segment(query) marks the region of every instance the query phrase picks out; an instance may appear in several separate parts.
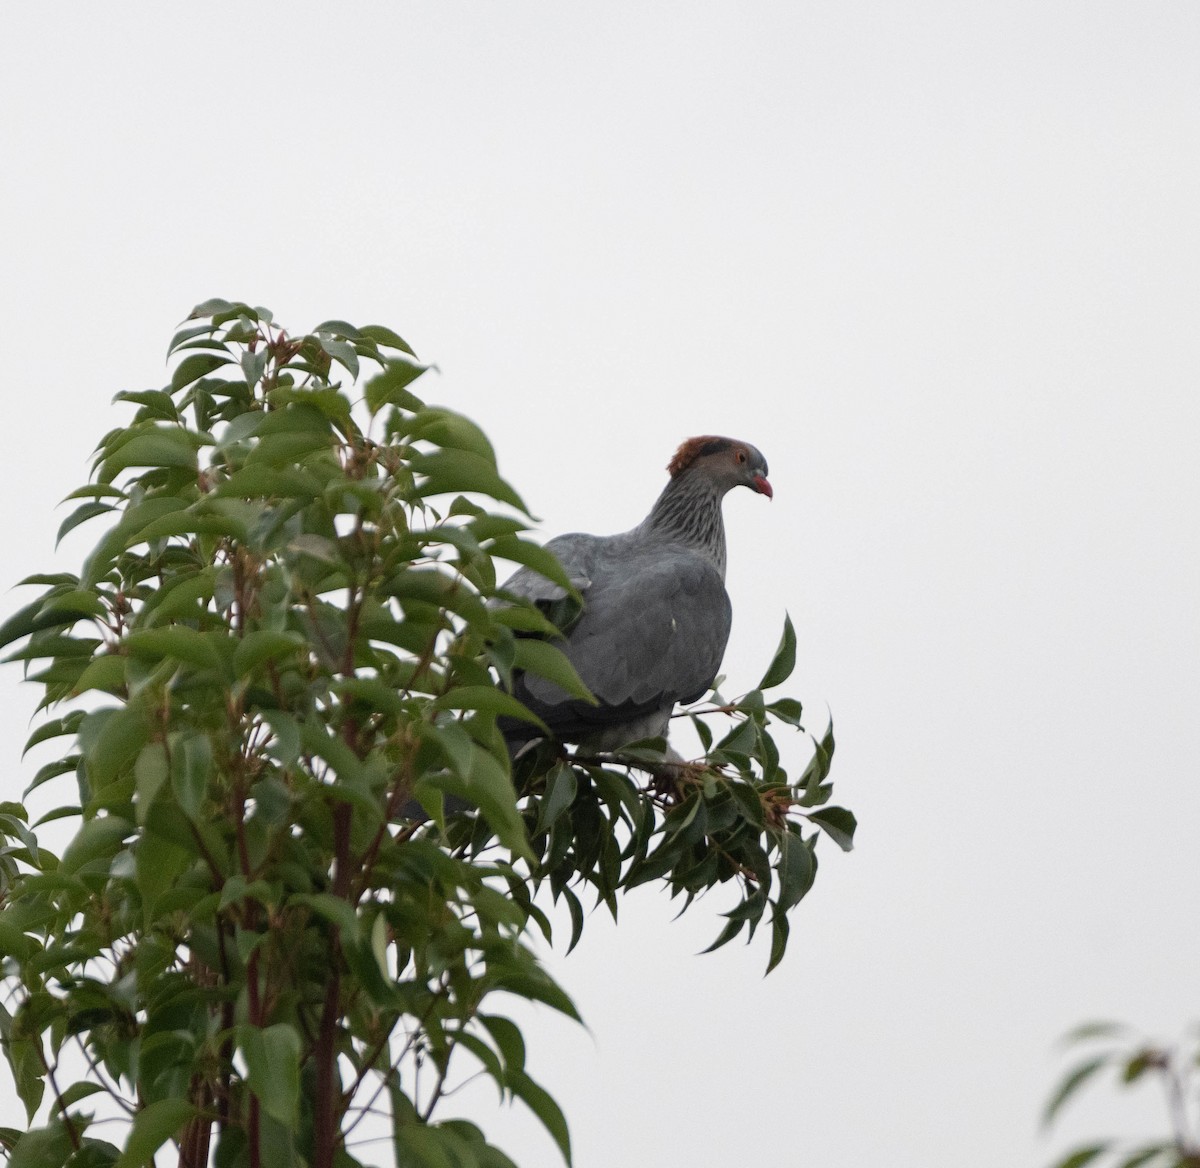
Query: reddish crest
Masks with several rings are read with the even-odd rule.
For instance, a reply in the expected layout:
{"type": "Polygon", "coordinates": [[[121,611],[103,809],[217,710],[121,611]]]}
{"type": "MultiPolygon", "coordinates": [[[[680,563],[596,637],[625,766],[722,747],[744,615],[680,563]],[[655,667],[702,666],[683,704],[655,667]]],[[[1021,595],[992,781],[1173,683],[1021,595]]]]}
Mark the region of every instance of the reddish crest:
{"type": "Polygon", "coordinates": [[[730,439],[718,436],[707,435],[689,438],[681,444],[667,467],[670,477],[675,477],[694,463],[698,457],[731,449],[734,444],[730,439]]]}

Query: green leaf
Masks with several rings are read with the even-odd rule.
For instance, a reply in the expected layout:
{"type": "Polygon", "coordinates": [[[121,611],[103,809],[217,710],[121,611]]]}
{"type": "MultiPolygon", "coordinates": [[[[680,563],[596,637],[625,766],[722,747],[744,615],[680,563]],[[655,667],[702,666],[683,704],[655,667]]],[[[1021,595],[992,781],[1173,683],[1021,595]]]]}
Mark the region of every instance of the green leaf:
{"type": "Polygon", "coordinates": [[[337,927],[348,944],[359,939],[359,919],[350,903],[344,899],[327,893],[299,894],[291,897],[289,903],[308,907],[319,916],[337,927]]]}
{"type": "Polygon", "coordinates": [[[394,687],[371,678],[354,678],[347,679],[336,684],[335,691],[342,697],[345,704],[359,703],[372,712],[378,714],[397,715],[403,712],[406,707],[404,698],[394,687]]]}
{"type": "Polygon", "coordinates": [[[165,427],[136,434],[100,462],[97,476],[100,482],[109,483],[123,470],[133,467],[175,467],[198,471],[197,450],[190,433],[180,427],[165,427]]]}
{"type": "Polygon", "coordinates": [[[189,818],[196,820],[204,809],[209,781],[213,768],[212,745],[205,734],[191,734],[172,747],[171,770],[171,783],[180,807],[189,818]]]}
{"type": "Polygon", "coordinates": [[[43,630],[41,634],[31,637],[27,645],[4,657],[3,662],[44,660],[53,658],[62,659],[71,658],[80,659],[74,662],[82,668],[82,659],[92,657],[102,643],[101,638],[91,637],[80,637],[58,634],[50,630],[43,630]]]}
{"type": "Polygon", "coordinates": [[[195,381],[212,373],[223,366],[234,363],[230,357],[223,357],[213,353],[195,353],[186,358],[176,367],[171,380],[171,392],[177,392],[195,381]]]}
{"type": "Polygon", "coordinates": [[[796,648],[796,638],[790,616],[785,614],[785,622],[782,637],[773,659],[757,688],[766,689],[779,685],[791,675],[795,664],[796,648]]]}
{"type": "Polygon", "coordinates": [[[494,468],[495,464],[495,452],[489,440],[477,425],[465,417],[452,411],[438,407],[426,407],[419,411],[407,426],[407,435],[410,441],[425,440],[439,446],[472,452],[484,459],[494,468]]]}
{"type": "Polygon", "coordinates": [[[778,965],[784,956],[790,930],[786,915],[779,914],[773,917],[771,924],[772,934],[770,956],[765,973],[770,974],[778,965]]]}
{"type": "Polygon", "coordinates": [[[443,448],[427,454],[415,454],[408,460],[412,471],[424,479],[416,492],[418,496],[471,492],[486,495],[528,514],[528,510],[516,491],[500,477],[492,461],[476,453],[466,450],[443,448]]]}
{"type": "Polygon", "coordinates": [[[180,1098],[166,1098],[150,1104],[136,1114],[123,1151],[114,1168],[142,1168],[152,1164],[154,1155],[167,1140],[177,1135],[184,1125],[196,1114],[196,1109],[188,1100],[180,1098]]]}
{"type": "Polygon", "coordinates": [[[22,805],[14,803],[0,804],[0,833],[9,838],[15,838],[21,841],[30,854],[31,863],[40,864],[38,843],[35,835],[26,824],[27,812],[22,805]]]}
{"type": "Polygon", "coordinates": [[[318,337],[322,334],[331,334],[337,337],[350,340],[358,339],[361,334],[359,329],[347,321],[336,319],[331,319],[322,322],[312,328],[310,332],[318,337]]]}
{"type": "Polygon", "coordinates": [[[1090,1058],[1082,1062],[1066,1074],[1050,1098],[1045,1108],[1042,1119],[1043,1125],[1049,1125],[1072,1096],[1111,1060],[1107,1054],[1090,1058]]]}
{"type": "Polygon", "coordinates": [[[76,770],[80,760],[80,755],[72,755],[65,758],[52,761],[40,768],[25,791],[26,796],[35,789],[51,779],[67,772],[76,770]]]}
{"type": "MultiPolygon", "coordinates": [[[[256,386],[262,378],[270,359],[270,354],[265,348],[252,352],[246,349],[241,353],[239,364],[243,376],[249,386],[256,386]]],[[[244,418],[249,415],[242,414],[239,418],[244,418]]]]}
{"type": "Polygon", "coordinates": [[[480,598],[463,579],[435,569],[416,569],[408,568],[395,574],[383,587],[386,593],[397,597],[407,607],[412,600],[442,606],[465,617],[468,621],[480,621],[485,619],[486,611],[480,598]]]}
{"type": "Polygon", "coordinates": [[[555,822],[573,803],[577,793],[577,781],[574,768],[566,763],[559,763],[550,772],[546,780],[546,789],[539,806],[537,831],[540,833],[549,829],[555,822]]]}
{"type": "Polygon", "coordinates": [[[82,809],[77,805],[62,805],[49,810],[38,818],[34,826],[39,827],[43,824],[64,818],[75,817],[82,815],[82,809]]]}
{"type": "Polygon", "coordinates": [[[582,1021],[572,1000],[541,966],[531,964],[527,969],[497,970],[497,984],[510,992],[529,1000],[543,1003],[577,1022],[582,1021]]]}
{"type": "Polygon", "coordinates": [[[27,935],[17,926],[0,915],[0,958],[15,957],[22,961],[36,951],[39,947],[36,941],[27,935]]]}
{"type": "Polygon", "coordinates": [[[504,1016],[479,1014],[479,1019],[491,1036],[504,1061],[506,1072],[519,1072],[524,1069],[526,1050],[522,1032],[516,1024],[504,1016]]]}
{"type": "Polygon", "coordinates": [[[781,720],[799,728],[801,723],[802,711],[802,705],[798,700],[787,698],[781,698],[772,703],[768,704],[765,708],[781,720]]]}
{"type": "Polygon", "coordinates": [[[234,515],[200,510],[189,507],[161,517],[151,522],[139,531],[135,543],[164,539],[175,536],[196,535],[224,536],[245,541],[248,537],[247,527],[234,515]]]}
{"type": "Polygon", "coordinates": [[[77,589],[56,593],[48,598],[41,607],[39,615],[46,616],[53,614],[74,614],[80,617],[102,616],[106,609],[95,592],[85,589],[77,589]]]}
{"type": "Polygon", "coordinates": [[[831,716],[827,730],[819,744],[820,775],[822,782],[828,776],[835,748],[833,721],[831,716]]]}
{"type": "Polygon", "coordinates": [[[162,743],[152,742],[144,746],[137,758],[134,768],[137,797],[136,810],[137,821],[140,826],[144,826],[151,804],[166,780],[169,772],[166,750],[162,743]]]}
{"type": "Polygon", "coordinates": [[[478,1161],[474,1159],[464,1160],[459,1140],[451,1133],[438,1126],[419,1123],[396,1124],[393,1134],[395,1162],[403,1168],[477,1168],[478,1161]]]}
{"type": "Polygon", "coordinates": [[[738,755],[748,759],[755,747],[757,739],[755,724],[751,718],[747,717],[736,723],[733,727],[718,743],[716,747],[716,753],[738,755]]]}
{"type": "Polygon", "coordinates": [[[170,659],[202,669],[221,669],[224,661],[217,647],[216,638],[225,639],[225,634],[222,630],[215,633],[205,632],[179,625],[169,627],[137,630],[128,635],[125,642],[131,655],[157,660],[170,659]]]}
{"type": "Polygon", "coordinates": [[[827,731],[819,742],[813,737],[814,754],[803,773],[793,786],[798,790],[802,790],[806,793],[800,801],[802,805],[807,806],[826,802],[829,796],[829,787],[824,783],[830,771],[832,757],[835,746],[832,719],[827,731]]]}
{"type": "Polygon", "coordinates": [[[762,691],[758,689],[753,689],[743,696],[735,703],[738,710],[748,715],[761,725],[764,721],[765,706],[762,691]]]}
{"type": "Polygon", "coordinates": [[[45,601],[39,599],[23,607],[0,624],[0,648],[20,638],[40,629],[65,622],[61,617],[50,621],[38,619],[45,601]]]}
{"type": "MultiPolygon", "coordinates": [[[[126,501],[129,497],[128,492],[110,484],[90,483],[76,489],[65,496],[63,501],[79,498],[109,498],[120,501],[126,501]]],[[[33,582],[33,580],[22,581],[22,583],[33,582]]],[[[44,582],[49,583],[54,582],[46,579],[44,582]]]]}
{"type": "Polygon", "coordinates": [[[1085,1146],[1076,1150],[1056,1162],[1053,1168],[1083,1168],[1107,1152],[1112,1147],[1111,1142],[1106,1141],[1085,1146]]]}
{"type": "Polygon", "coordinates": [[[241,639],[233,656],[233,670],[238,679],[252,675],[264,662],[295,654],[308,644],[301,634],[268,630],[258,630],[249,633],[241,639]]]}
{"type": "Polygon", "coordinates": [[[359,363],[357,354],[352,345],[345,341],[331,338],[318,336],[318,342],[322,350],[332,359],[343,365],[354,379],[359,376],[359,363]]]}
{"type": "Polygon", "coordinates": [[[1156,1048],[1147,1048],[1138,1051],[1126,1060],[1121,1070],[1121,1081],[1127,1084],[1133,1083],[1143,1076],[1147,1071],[1164,1067],[1167,1063],[1167,1058],[1164,1052],[1156,1048]]]}
{"type": "MultiPolygon", "coordinates": [[[[61,1101],[63,1107],[68,1108],[77,1102],[92,1095],[105,1092],[105,1088],[96,1082],[79,1081],[69,1086],[62,1092],[61,1101]]],[[[54,1109],[59,1110],[57,1102],[54,1109]]]]}
{"type": "Polygon", "coordinates": [[[674,868],[681,858],[681,847],[679,839],[675,838],[663,843],[647,857],[633,865],[625,881],[625,889],[630,889],[659,878],[674,868]]]}
{"type": "MultiPolygon", "coordinates": [[[[167,353],[168,359],[180,345],[193,338],[205,334],[212,334],[213,326],[208,323],[203,324],[185,327],[175,333],[169,345],[167,353]]],[[[198,314],[194,312],[193,317],[198,314]]]]}
{"type": "Polygon", "coordinates": [[[530,638],[520,638],[515,644],[515,667],[550,681],[571,696],[583,699],[597,705],[595,697],[590,693],[566,656],[556,647],[546,642],[530,638]]]}
{"type": "Polygon", "coordinates": [[[73,1146],[70,1134],[64,1122],[56,1117],[48,1125],[27,1131],[17,1140],[6,1168],[56,1168],[67,1163],[73,1146]]]}
{"type": "Polygon", "coordinates": [[[411,411],[417,411],[423,408],[423,403],[405,388],[430,368],[417,362],[398,358],[388,361],[383,372],[370,379],[365,386],[365,398],[370,414],[376,414],[387,404],[411,411]]]}
{"type": "MultiPolygon", "coordinates": [[[[1148,1145],[1134,1151],[1113,1168],[1144,1168],[1156,1159],[1167,1156],[1174,1150],[1172,1144],[1162,1142],[1148,1145]]],[[[1186,1162],[1182,1161],[1174,1161],[1177,1167],[1186,1162]]]]}
{"type": "Polygon", "coordinates": [[[570,595],[578,597],[578,590],[554,553],[539,545],[514,535],[507,535],[493,539],[487,549],[490,555],[529,567],[552,582],[567,590],[570,595]]]}
{"type": "MultiPolygon", "coordinates": [[[[353,427],[350,402],[337,388],[331,386],[323,388],[297,388],[289,387],[272,389],[267,395],[269,403],[275,407],[293,404],[300,405],[307,409],[313,408],[344,432],[350,431],[353,427]]],[[[271,433],[270,424],[258,428],[260,433],[271,433]]],[[[326,443],[313,441],[313,447],[319,449],[326,443]]],[[[266,418],[271,419],[274,414],[267,414],[266,418]]]]}
{"type": "Polygon", "coordinates": [[[127,706],[111,712],[106,718],[94,742],[85,752],[89,778],[93,791],[100,791],[112,782],[131,765],[149,738],[150,726],[140,709],[127,706]]]}
{"type": "Polygon", "coordinates": [[[212,565],[193,574],[181,574],[167,581],[159,591],[148,603],[142,614],[142,625],[147,626],[165,624],[177,618],[188,619],[193,618],[199,613],[198,604],[206,602],[213,596],[216,580],[216,569],[212,565]]]}
{"type": "Polygon", "coordinates": [[[146,827],[134,848],[137,883],[143,899],[143,919],[148,930],[160,916],[164,898],[176,897],[176,907],[189,907],[201,899],[203,893],[198,889],[184,889],[172,884],[197,852],[196,835],[204,836],[202,829],[190,830],[186,819],[164,801],[159,801],[150,808],[146,818],[146,827]]]}
{"type": "Polygon", "coordinates": [[[375,325],[367,325],[358,330],[360,335],[374,341],[379,345],[405,352],[416,359],[415,351],[396,333],[385,326],[375,325]]]}
{"type": "Polygon", "coordinates": [[[479,710],[490,714],[508,716],[532,723],[545,730],[544,723],[515,698],[501,690],[491,686],[476,685],[455,687],[438,697],[433,704],[435,709],[479,710]]]}
{"type": "Polygon", "coordinates": [[[341,784],[365,786],[362,762],[342,739],[333,735],[317,719],[307,718],[300,727],[302,742],[306,750],[320,758],[331,767],[341,784]]]}
{"type": "Polygon", "coordinates": [[[85,561],[82,576],[82,583],[93,587],[111,571],[115,558],[129,547],[137,543],[137,534],[151,522],[167,514],[184,509],[188,504],[178,497],[154,495],[135,505],[129,506],[120,521],[104,535],[85,561]]]}
{"type": "Polygon", "coordinates": [[[816,872],[813,854],[808,845],[797,832],[788,831],[783,834],[780,843],[780,859],[778,865],[779,888],[776,901],[779,913],[785,912],[799,902],[812,886],[816,872]]]}
{"type": "Polygon", "coordinates": [[[520,632],[531,633],[543,638],[558,639],[563,632],[535,607],[529,602],[494,609],[489,613],[496,624],[520,632]]]}
{"type": "Polygon", "coordinates": [[[262,716],[273,732],[274,738],[268,746],[268,753],[286,768],[294,767],[298,760],[301,747],[301,738],[299,725],[293,717],[282,711],[274,710],[264,710],[262,716]]]}
{"type": "Polygon", "coordinates": [[[808,818],[832,838],[843,851],[850,851],[853,847],[853,839],[857,824],[855,816],[848,810],[835,806],[828,806],[808,814],[808,818]]]}
{"type": "MultiPolygon", "coordinates": [[[[268,434],[264,424],[262,436],[247,457],[247,467],[262,464],[278,469],[284,468],[313,454],[331,448],[333,441],[331,434],[327,431],[323,434],[306,429],[292,429],[281,432],[268,434]]],[[[297,410],[293,408],[268,415],[268,419],[291,415],[297,410]]]]}
{"type": "Polygon", "coordinates": [[[85,716],[84,711],[75,711],[59,719],[53,719],[40,726],[31,734],[22,751],[22,758],[34,746],[55,737],[78,733],[79,726],[85,716]]]}
{"type": "Polygon", "coordinates": [[[116,509],[110,505],[96,501],[92,501],[83,504],[74,511],[63,521],[58,530],[55,541],[55,547],[59,544],[66,534],[87,520],[99,515],[112,512],[116,509]]]}
{"type": "Polygon", "coordinates": [[[162,390],[147,390],[145,391],[123,391],[114,395],[113,401],[127,401],[143,407],[138,417],[151,416],[165,421],[178,422],[179,415],[171,396],[162,390]]]}
{"type": "MultiPolygon", "coordinates": [[[[187,319],[206,318],[214,318],[227,315],[235,310],[234,304],[222,298],[213,297],[195,306],[189,314],[187,319]]],[[[214,326],[204,325],[202,331],[212,331],[214,326]]]]}
{"type": "Polygon", "coordinates": [[[299,1096],[301,1040],[293,1026],[281,1023],[260,1029],[247,1025],[239,1026],[239,1045],[246,1060],[248,1085],[260,1101],[265,1112],[280,1123],[287,1126],[295,1124],[299,1096]]]}
{"type": "Polygon", "coordinates": [[[539,1120],[554,1140],[568,1166],[572,1163],[569,1131],[562,1111],[550,1095],[522,1071],[511,1072],[506,1076],[508,1085],[514,1096],[521,1099],[539,1120]]]}
{"type": "Polygon", "coordinates": [[[519,855],[531,858],[524,821],[516,809],[516,796],[510,776],[490,753],[472,743],[467,768],[454,775],[436,777],[426,780],[431,786],[459,796],[480,809],[501,845],[519,855]]]}
{"type": "Polygon", "coordinates": [[[28,1122],[32,1122],[43,1097],[45,1067],[41,1033],[36,1027],[29,1025],[28,1000],[19,1008],[15,1017],[0,1003],[0,1036],[5,1054],[10,1066],[18,1095],[25,1106],[28,1122]]]}
{"type": "Polygon", "coordinates": [[[1082,1024],[1069,1031],[1062,1037],[1061,1042],[1068,1045],[1100,1038],[1122,1038],[1130,1033],[1129,1027],[1123,1023],[1105,1020],[1094,1020],[1082,1024]]]}
{"type": "Polygon", "coordinates": [[[75,874],[94,864],[100,864],[106,872],[113,856],[123,847],[125,839],[134,832],[135,826],[124,819],[113,815],[94,818],[83,823],[64,851],[59,869],[65,874],[75,874]]]}
{"type": "Polygon", "coordinates": [[[570,888],[563,887],[562,897],[566,900],[572,923],[572,934],[567,948],[565,952],[569,955],[581,939],[584,923],[584,914],[582,905],[579,899],[570,888]]]}
{"type": "Polygon", "coordinates": [[[502,1063],[494,1050],[482,1039],[468,1031],[463,1030],[455,1035],[455,1042],[472,1053],[479,1061],[487,1073],[497,1084],[501,1089],[502,1097],[505,1078],[502,1063]]]}

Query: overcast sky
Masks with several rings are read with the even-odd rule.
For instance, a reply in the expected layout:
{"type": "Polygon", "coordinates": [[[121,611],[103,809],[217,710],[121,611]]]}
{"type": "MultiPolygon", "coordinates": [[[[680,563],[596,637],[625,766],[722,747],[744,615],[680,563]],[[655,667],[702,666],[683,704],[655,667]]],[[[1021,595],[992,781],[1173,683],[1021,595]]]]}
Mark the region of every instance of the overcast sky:
{"type": "MultiPolygon", "coordinates": [[[[1200,4],[1141,2],[516,3],[7,6],[0,35],[0,325],[5,578],[78,563],[85,540],[51,555],[60,498],[86,478],[89,451],[124,418],[111,395],[163,383],[165,345],[180,317],[210,295],[266,304],[294,331],[330,317],[392,325],[442,371],[423,394],[476,418],[496,441],[502,468],[542,518],[544,532],[625,530],[649,510],[675,444],[698,432],[746,438],[769,457],[775,502],[740,491],[726,503],[734,625],[726,666],[732,692],[757,681],[790,610],[800,639],[794,686],[820,728],[827,703],[837,724],[836,793],[862,823],[854,854],[824,848],[818,885],[794,917],[789,958],[765,981],[766,941],[695,957],[720,926],[714,898],[679,920],[659,888],[640,888],[623,903],[619,928],[597,913],[574,955],[550,960],[591,1029],[537,1014],[529,1022],[530,1067],[566,1108],[580,1168],[704,1168],[750,1163],[995,1168],[1043,1164],[1073,1136],[1165,1128],[1156,1098],[1099,1099],[1047,1140],[1037,1116],[1058,1071],[1054,1040],[1078,1020],[1119,1015],[1166,1038],[1200,1013],[1200,456],[1200,4]]],[[[521,1111],[496,1116],[486,1092],[454,1099],[525,1168],[554,1164],[553,1145],[521,1111]]],[[[7,799],[33,774],[17,760],[36,697],[12,666],[0,678],[7,799]]],[[[23,1122],[4,1087],[0,1122],[23,1122]]]]}

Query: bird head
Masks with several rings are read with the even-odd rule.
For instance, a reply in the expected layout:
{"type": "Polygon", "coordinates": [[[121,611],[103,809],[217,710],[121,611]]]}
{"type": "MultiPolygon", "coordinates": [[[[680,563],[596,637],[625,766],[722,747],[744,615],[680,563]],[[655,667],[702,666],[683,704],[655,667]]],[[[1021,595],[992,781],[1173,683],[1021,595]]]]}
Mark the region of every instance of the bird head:
{"type": "Polygon", "coordinates": [[[685,473],[705,475],[725,490],[738,486],[745,486],[756,492],[773,499],[773,490],[767,478],[768,471],[766,459],[757,448],[745,442],[720,436],[705,435],[688,439],[679,447],[667,468],[673,479],[685,473]]]}

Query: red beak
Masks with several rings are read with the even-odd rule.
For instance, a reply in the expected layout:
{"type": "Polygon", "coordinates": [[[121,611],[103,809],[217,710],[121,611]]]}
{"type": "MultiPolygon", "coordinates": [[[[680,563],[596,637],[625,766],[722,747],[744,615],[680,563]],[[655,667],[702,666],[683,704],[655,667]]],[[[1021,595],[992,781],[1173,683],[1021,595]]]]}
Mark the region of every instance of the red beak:
{"type": "Polygon", "coordinates": [[[754,478],[754,486],[757,492],[766,495],[769,499],[773,499],[773,490],[768,480],[763,475],[756,475],[754,478]]]}

